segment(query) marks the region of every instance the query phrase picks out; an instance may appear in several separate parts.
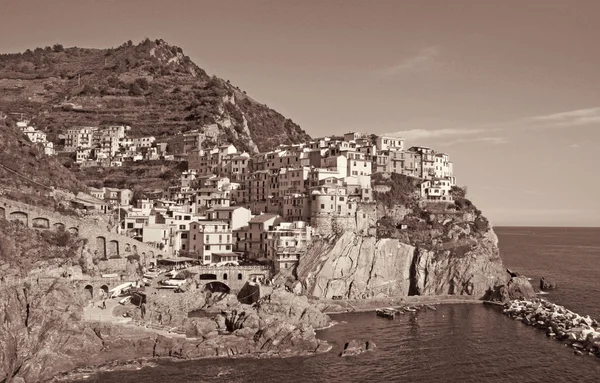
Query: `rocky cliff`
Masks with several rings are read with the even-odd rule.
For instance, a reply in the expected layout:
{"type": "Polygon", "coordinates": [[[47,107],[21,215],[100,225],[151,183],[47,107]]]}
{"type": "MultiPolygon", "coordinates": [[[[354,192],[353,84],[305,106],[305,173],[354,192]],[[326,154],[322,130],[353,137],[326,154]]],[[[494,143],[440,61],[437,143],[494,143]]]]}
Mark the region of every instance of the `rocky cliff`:
{"type": "MultiPolygon", "coordinates": [[[[152,327],[127,326],[83,321],[84,303],[78,284],[60,276],[65,269],[74,275],[92,274],[97,271],[93,258],[81,240],[64,232],[31,230],[16,223],[0,220],[0,382],[42,382],[75,369],[142,358],[171,357],[187,359],[192,358],[242,355],[253,356],[292,356],[327,351],[329,346],[315,337],[315,329],[329,325],[330,318],[310,304],[306,297],[298,297],[284,290],[263,291],[259,300],[252,305],[240,304],[234,295],[214,294],[190,288],[187,292],[165,296],[150,295],[143,319],[140,308],[131,307],[132,315],[152,327]],[[189,311],[201,312],[203,316],[189,317],[189,311]],[[171,337],[166,330],[178,332],[171,337]]],[[[140,264],[133,258],[127,261],[125,273],[132,279],[139,278],[140,264]]]]}
{"type": "Polygon", "coordinates": [[[487,220],[459,190],[455,190],[456,203],[428,203],[420,200],[416,191],[418,181],[394,174],[388,177],[377,174],[373,179],[375,192],[377,202],[360,207],[357,221],[331,222],[327,228],[317,228],[325,233],[313,241],[307,253],[300,261],[295,274],[304,294],[321,298],[375,298],[417,295],[468,295],[480,298],[490,298],[511,280],[500,259],[497,238],[487,220]]]}

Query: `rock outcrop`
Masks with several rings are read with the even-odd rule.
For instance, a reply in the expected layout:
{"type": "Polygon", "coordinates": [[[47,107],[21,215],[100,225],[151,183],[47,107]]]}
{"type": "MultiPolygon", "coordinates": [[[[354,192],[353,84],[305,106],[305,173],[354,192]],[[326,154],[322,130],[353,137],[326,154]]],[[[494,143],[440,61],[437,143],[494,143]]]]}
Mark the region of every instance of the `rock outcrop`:
{"type": "Polygon", "coordinates": [[[343,350],[340,354],[341,357],[358,355],[368,351],[371,351],[376,348],[375,343],[368,341],[364,342],[356,340],[351,341],[346,343],[343,350]]]}
{"type": "Polygon", "coordinates": [[[558,284],[555,282],[551,280],[544,278],[546,277],[541,277],[540,280],[540,290],[550,290],[558,288],[558,284]]]}
{"type": "Polygon", "coordinates": [[[304,287],[304,292],[311,296],[322,298],[331,298],[335,296],[346,298],[373,298],[391,296],[426,295],[471,295],[483,298],[489,290],[507,283],[509,278],[498,255],[497,238],[491,229],[481,241],[472,247],[462,257],[454,256],[450,250],[435,251],[417,248],[394,238],[386,238],[378,239],[373,236],[362,236],[348,231],[339,237],[331,237],[315,241],[308,253],[300,262],[298,269],[298,276],[304,287]]]}

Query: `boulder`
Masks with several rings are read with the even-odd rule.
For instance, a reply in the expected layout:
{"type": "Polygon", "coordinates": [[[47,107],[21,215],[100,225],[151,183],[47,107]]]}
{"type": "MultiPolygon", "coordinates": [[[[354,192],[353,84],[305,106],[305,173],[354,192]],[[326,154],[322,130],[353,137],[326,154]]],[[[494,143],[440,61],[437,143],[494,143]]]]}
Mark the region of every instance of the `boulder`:
{"type": "Polygon", "coordinates": [[[541,277],[540,280],[540,290],[549,290],[554,289],[558,287],[558,284],[555,282],[551,280],[544,278],[546,277],[541,277]]]}
{"type": "Polygon", "coordinates": [[[368,341],[364,342],[364,341],[353,340],[346,343],[343,350],[340,354],[341,357],[358,355],[364,353],[364,352],[373,350],[376,346],[375,343],[368,341]]]}

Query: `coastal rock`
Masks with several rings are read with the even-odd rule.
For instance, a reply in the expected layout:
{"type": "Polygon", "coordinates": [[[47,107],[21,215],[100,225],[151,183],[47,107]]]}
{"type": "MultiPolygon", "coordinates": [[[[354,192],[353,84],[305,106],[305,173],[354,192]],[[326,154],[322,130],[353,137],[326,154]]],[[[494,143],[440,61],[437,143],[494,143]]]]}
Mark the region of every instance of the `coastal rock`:
{"type": "Polygon", "coordinates": [[[554,289],[558,287],[558,284],[555,282],[551,280],[544,278],[546,277],[541,277],[540,280],[540,290],[550,290],[554,289]]]}
{"type": "Polygon", "coordinates": [[[514,299],[518,299],[522,300],[536,298],[536,294],[527,278],[523,277],[513,277],[504,285],[498,286],[492,291],[490,291],[486,297],[487,300],[503,302],[507,302],[514,299]]]}
{"type": "Polygon", "coordinates": [[[343,350],[340,354],[341,357],[358,355],[368,351],[372,350],[376,347],[375,343],[368,341],[364,342],[364,341],[353,340],[346,343],[343,350]]]}
{"type": "Polygon", "coordinates": [[[305,295],[321,298],[343,297],[353,299],[393,296],[422,295],[470,295],[483,298],[489,290],[507,283],[509,278],[500,260],[496,235],[490,230],[480,241],[471,243],[467,252],[461,256],[454,256],[451,250],[431,250],[419,249],[394,238],[386,238],[378,239],[373,236],[365,236],[352,232],[346,232],[338,237],[316,239],[307,253],[300,261],[297,270],[298,279],[303,283],[305,295]]]}

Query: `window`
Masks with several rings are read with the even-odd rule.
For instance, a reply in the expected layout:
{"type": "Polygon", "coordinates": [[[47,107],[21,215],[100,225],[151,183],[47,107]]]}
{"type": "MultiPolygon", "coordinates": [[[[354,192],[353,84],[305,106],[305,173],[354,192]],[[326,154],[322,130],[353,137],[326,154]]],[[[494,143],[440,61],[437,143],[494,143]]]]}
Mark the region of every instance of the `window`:
{"type": "Polygon", "coordinates": [[[179,229],[181,230],[185,230],[186,228],[186,226],[184,225],[179,225],[179,229]]]}
{"type": "Polygon", "coordinates": [[[182,239],[186,239],[188,238],[188,234],[186,233],[181,233],[181,237],[182,239]]]}
{"type": "Polygon", "coordinates": [[[134,227],[134,223],[130,222],[128,223],[127,224],[127,228],[132,228],[134,227]]]}
{"type": "Polygon", "coordinates": [[[205,250],[210,251],[210,245],[206,245],[205,248],[205,250]]]}
{"type": "Polygon", "coordinates": [[[193,235],[193,240],[196,240],[196,234],[193,235]]]}
{"type": "Polygon", "coordinates": [[[242,273],[238,273],[237,279],[240,280],[242,280],[242,273]]]}
{"type": "Polygon", "coordinates": [[[231,246],[230,245],[226,245],[226,250],[231,250],[231,246]]]}
{"type": "Polygon", "coordinates": [[[340,196],[339,199],[339,201],[344,201],[344,197],[342,196],[340,196]]]}
{"type": "Polygon", "coordinates": [[[321,209],[324,209],[325,207],[325,205],[323,204],[321,204],[321,209]]]}

